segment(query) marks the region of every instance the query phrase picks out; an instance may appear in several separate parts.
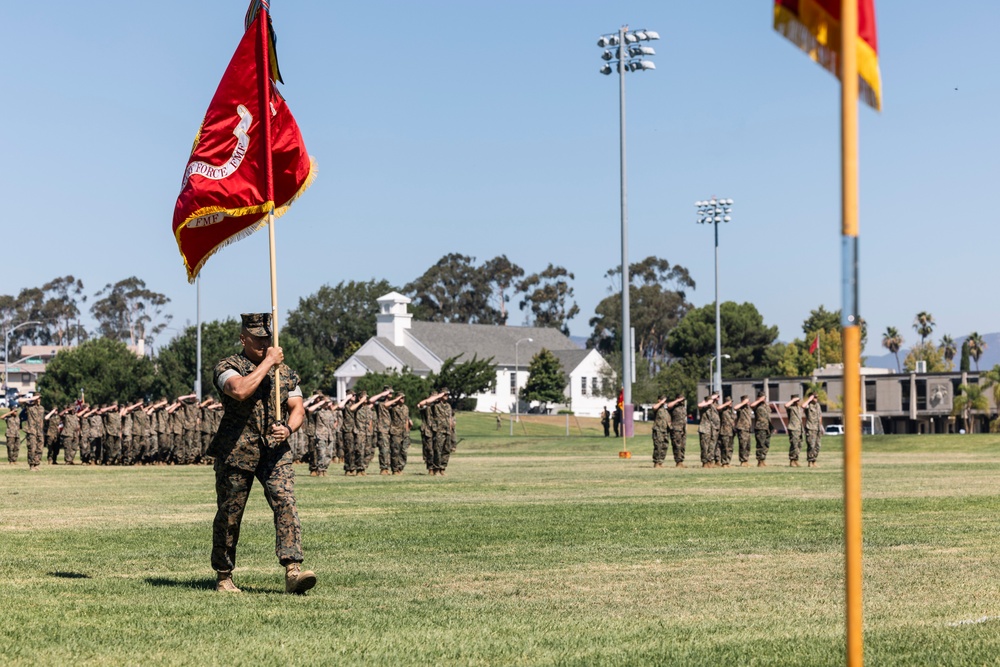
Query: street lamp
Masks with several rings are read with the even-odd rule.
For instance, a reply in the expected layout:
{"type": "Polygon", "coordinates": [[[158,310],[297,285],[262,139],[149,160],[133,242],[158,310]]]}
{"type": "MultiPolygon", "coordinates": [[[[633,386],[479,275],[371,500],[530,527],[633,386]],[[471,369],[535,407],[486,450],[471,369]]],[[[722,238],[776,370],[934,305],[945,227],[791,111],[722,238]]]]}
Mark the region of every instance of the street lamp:
{"type": "MultiPolygon", "coordinates": [[[[533,342],[532,338],[528,337],[517,340],[515,344],[515,364],[514,368],[515,390],[515,421],[519,422],[519,391],[518,370],[519,366],[518,347],[521,342],[533,342]]],[[[511,430],[510,432],[513,436],[513,422],[511,422],[511,430]]]]}
{"type": "Polygon", "coordinates": [[[627,206],[626,147],[625,100],[625,72],[655,70],[655,64],[642,57],[655,55],[654,48],[639,44],[646,41],[659,40],[659,35],[655,31],[645,30],[630,31],[628,26],[622,26],[617,33],[600,36],[597,42],[598,47],[605,48],[601,56],[606,62],[600,69],[601,74],[610,75],[616,68],[619,74],[620,151],[621,257],[622,321],[621,335],[622,351],[623,425],[627,436],[632,434],[632,417],[631,386],[633,376],[632,363],[632,341],[630,319],[628,245],[627,206]]]}
{"type": "Polygon", "coordinates": [[[6,393],[9,389],[9,376],[8,372],[9,366],[9,356],[8,358],[9,341],[10,335],[18,329],[26,326],[44,324],[40,321],[26,321],[8,330],[5,323],[4,334],[4,388],[5,396],[6,398],[6,393]]]}
{"type": "Polygon", "coordinates": [[[711,200],[695,202],[698,224],[712,224],[714,228],[715,248],[715,312],[716,356],[720,362],[716,370],[716,374],[713,381],[715,386],[721,390],[721,338],[720,315],[719,286],[719,240],[718,223],[723,222],[727,223],[731,221],[732,199],[716,199],[714,196],[711,200]]]}
{"type": "MultiPolygon", "coordinates": [[[[713,372],[712,368],[717,357],[713,356],[710,361],[710,372],[709,376],[711,381],[713,381],[713,372]]],[[[721,395],[721,377],[717,385],[713,387],[713,391],[718,391],[721,395]]],[[[722,354],[720,358],[731,359],[731,356],[728,354],[722,354]]],[[[720,370],[721,368],[721,361],[720,363],[720,370]]]]}

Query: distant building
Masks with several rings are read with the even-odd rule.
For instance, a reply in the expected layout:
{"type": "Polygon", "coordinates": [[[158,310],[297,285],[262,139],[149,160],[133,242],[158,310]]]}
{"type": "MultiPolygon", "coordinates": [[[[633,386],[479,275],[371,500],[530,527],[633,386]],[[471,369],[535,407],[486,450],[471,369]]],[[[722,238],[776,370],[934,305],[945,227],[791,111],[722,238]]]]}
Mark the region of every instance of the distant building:
{"type": "MultiPolygon", "coordinates": [[[[918,373],[900,374],[892,373],[887,369],[862,367],[861,413],[877,419],[884,433],[954,433],[965,427],[962,418],[951,416],[955,396],[960,394],[959,387],[964,384],[979,384],[978,372],[918,373]]],[[[777,409],[772,414],[772,423],[779,431],[783,431],[784,403],[790,400],[792,394],[803,396],[807,385],[813,382],[820,383],[827,395],[827,402],[824,406],[824,424],[841,424],[843,419],[842,406],[844,390],[842,365],[838,364],[819,369],[814,377],[781,377],[757,379],[723,379],[723,395],[732,395],[737,402],[743,393],[753,398],[758,390],[766,390],[766,397],[777,409]]],[[[976,432],[988,432],[990,415],[998,411],[991,391],[986,391],[989,407],[987,412],[972,415],[976,422],[976,432]]],[[[699,401],[709,394],[710,382],[702,381],[697,386],[699,401]]],[[[869,424],[873,422],[872,418],[864,417],[869,424]]]]}
{"type": "MultiPolygon", "coordinates": [[[[37,391],[38,380],[45,373],[48,363],[61,351],[74,349],[76,345],[23,345],[20,349],[20,358],[6,365],[6,373],[9,379],[9,388],[18,390],[20,395],[37,391]]],[[[140,339],[137,345],[127,345],[128,349],[138,356],[144,356],[145,352],[144,341],[140,339]]],[[[0,383],[4,378],[0,377],[0,383]]]]}
{"type": "MultiPolygon", "coordinates": [[[[473,396],[476,400],[476,412],[514,412],[517,390],[526,385],[530,360],[543,348],[549,349],[559,361],[569,380],[565,393],[567,399],[564,405],[549,408],[569,407],[576,415],[597,416],[610,399],[601,397],[601,378],[608,374],[608,365],[597,351],[582,349],[557,329],[545,328],[413,321],[407,306],[411,300],[395,291],[377,299],[379,309],[376,325],[376,336],[367,341],[335,371],[337,395],[342,398],[358,379],[369,372],[380,373],[406,368],[417,376],[426,377],[432,372],[438,372],[447,359],[461,355],[460,361],[492,358],[497,367],[496,387],[492,392],[473,396]]],[[[527,413],[531,407],[522,402],[518,409],[527,413]]]]}

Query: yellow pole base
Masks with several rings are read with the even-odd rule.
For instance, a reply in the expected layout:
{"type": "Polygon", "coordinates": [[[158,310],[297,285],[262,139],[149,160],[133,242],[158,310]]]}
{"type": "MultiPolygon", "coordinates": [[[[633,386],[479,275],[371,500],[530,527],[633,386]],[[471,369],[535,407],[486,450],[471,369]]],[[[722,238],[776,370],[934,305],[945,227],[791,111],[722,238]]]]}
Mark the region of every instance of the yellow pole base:
{"type": "Polygon", "coordinates": [[[624,450],[619,452],[619,458],[626,459],[630,459],[631,457],[631,452],[629,451],[624,451],[624,450]]]}

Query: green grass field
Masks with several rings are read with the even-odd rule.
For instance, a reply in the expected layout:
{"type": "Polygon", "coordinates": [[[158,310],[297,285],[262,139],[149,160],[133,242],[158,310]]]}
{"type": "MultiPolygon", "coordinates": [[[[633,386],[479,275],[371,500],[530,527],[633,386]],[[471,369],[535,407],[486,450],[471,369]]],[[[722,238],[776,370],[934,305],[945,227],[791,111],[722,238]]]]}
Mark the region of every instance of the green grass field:
{"type": "MultiPolygon", "coordinates": [[[[839,438],[824,438],[820,469],[787,468],[787,440],[773,438],[769,468],[652,469],[648,436],[632,441],[633,459],[618,459],[619,441],[598,437],[596,421],[580,419],[565,438],[565,417],[528,418],[514,439],[489,416],[462,414],[458,423],[461,442],[444,479],[424,475],[417,442],[403,477],[310,478],[300,466],[297,488],[307,566],[317,572],[320,584],[305,597],[286,596],[274,554],[271,518],[259,486],[254,488],[245,518],[235,579],[245,592],[237,597],[215,594],[208,560],[214,504],[213,474],[209,467],[103,468],[43,464],[41,473],[29,474],[25,463],[0,468],[0,664],[269,665],[842,665],[844,655],[842,477],[839,438]]],[[[870,665],[1000,665],[1000,556],[997,551],[1000,522],[1000,436],[882,436],[864,440],[864,564],[865,656],[870,665]]],[[[698,461],[695,434],[688,441],[689,463],[698,461]]]]}

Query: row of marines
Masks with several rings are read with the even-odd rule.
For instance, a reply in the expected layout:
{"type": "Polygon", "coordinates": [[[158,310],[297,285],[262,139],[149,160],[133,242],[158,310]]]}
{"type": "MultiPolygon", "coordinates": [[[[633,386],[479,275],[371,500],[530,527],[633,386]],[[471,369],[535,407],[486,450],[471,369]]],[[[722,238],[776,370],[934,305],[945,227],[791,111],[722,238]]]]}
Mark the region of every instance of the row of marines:
{"type": "MultiPolygon", "coordinates": [[[[736,405],[730,396],[722,401],[719,393],[713,393],[698,405],[700,419],[698,429],[702,467],[730,467],[733,454],[734,438],[739,440],[738,458],[742,467],[749,466],[752,433],[756,443],[755,455],[758,467],[765,467],[772,431],[770,409],[763,391],[759,391],[753,402],[744,394],[736,405]]],[[[668,441],[672,448],[676,467],[685,467],[687,409],[684,395],[680,394],[670,402],[662,395],[653,406],[653,466],[661,468],[666,457],[668,441]]],[[[795,394],[785,405],[788,416],[787,429],[790,443],[789,454],[789,466],[798,467],[803,437],[807,444],[807,461],[809,467],[816,467],[822,433],[822,417],[820,403],[814,391],[809,391],[804,402],[795,394]]]]}
{"type": "MultiPolygon", "coordinates": [[[[369,397],[365,390],[349,391],[341,402],[317,393],[305,401],[307,419],[299,430],[292,434],[290,445],[295,460],[309,462],[311,476],[326,476],[331,463],[342,463],[345,476],[365,476],[377,449],[380,475],[402,475],[407,462],[412,423],[404,393],[397,393],[388,385],[379,393],[369,397]]],[[[424,463],[430,475],[443,475],[455,446],[455,425],[449,400],[451,394],[445,388],[417,404],[422,423],[420,428],[424,463]]]]}
{"type": "Polygon", "coordinates": [[[210,398],[199,403],[193,393],[169,402],[165,399],[147,404],[143,399],[128,405],[112,405],[91,406],[79,401],[62,409],[54,408],[46,412],[38,396],[22,401],[20,410],[12,410],[5,414],[8,464],[17,464],[23,431],[30,471],[38,470],[45,447],[49,464],[57,464],[60,452],[66,464],[75,465],[78,453],[81,463],[94,465],[175,464],[190,464],[206,461],[205,452],[222,416],[221,404],[210,398]]]}

